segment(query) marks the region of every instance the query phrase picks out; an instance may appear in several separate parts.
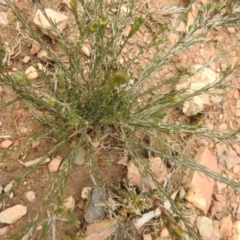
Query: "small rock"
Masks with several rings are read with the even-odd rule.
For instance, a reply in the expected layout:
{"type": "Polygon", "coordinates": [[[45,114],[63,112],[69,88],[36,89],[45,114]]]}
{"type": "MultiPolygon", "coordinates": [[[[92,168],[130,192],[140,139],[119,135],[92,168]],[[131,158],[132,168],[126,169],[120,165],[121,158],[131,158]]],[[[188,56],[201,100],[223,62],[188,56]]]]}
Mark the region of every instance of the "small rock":
{"type": "Polygon", "coordinates": [[[134,185],[135,186],[140,186],[142,182],[142,177],[137,166],[132,162],[134,161],[130,161],[127,165],[128,172],[127,177],[128,180],[130,184],[134,185]]]}
{"type": "Polygon", "coordinates": [[[83,46],[81,50],[87,57],[90,57],[90,51],[88,47],[84,46],[83,46]]]}
{"type": "Polygon", "coordinates": [[[228,128],[226,123],[221,123],[218,128],[220,129],[218,130],[227,130],[227,128],[228,128]]]}
{"type": "Polygon", "coordinates": [[[238,174],[240,170],[240,166],[238,165],[237,165],[233,167],[233,172],[234,174],[238,174]]]}
{"type": "Polygon", "coordinates": [[[8,192],[13,188],[15,181],[14,180],[12,181],[5,186],[4,191],[4,192],[8,192]]]}
{"type": "Polygon", "coordinates": [[[236,33],[236,31],[234,27],[227,27],[227,31],[231,34],[236,33]]]}
{"type": "Polygon", "coordinates": [[[152,238],[151,234],[143,234],[143,240],[152,240],[152,238]]]}
{"type": "Polygon", "coordinates": [[[74,200],[73,196],[70,196],[66,198],[63,202],[64,207],[68,208],[66,209],[74,210],[75,206],[75,198],[74,200]]]}
{"type": "Polygon", "coordinates": [[[0,228],[0,236],[2,236],[6,234],[10,229],[9,230],[9,226],[4,227],[0,228]]]}
{"type": "MultiPolygon", "coordinates": [[[[155,190],[156,186],[154,182],[151,178],[151,177],[145,177],[141,176],[144,175],[144,170],[142,169],[141,168],[139,172],[139,168],[131,161],[127,164],[128,171],[128,175],[127,176],[129,183],[135,186],[141,186],[143,182],[148,182],[151,188],[155,190]],[[140,173],[141,171],[142,173],[142,174],[140,173]]],[[[156,157],[152,158],[150,158],[149,161],[150,168],[155,175],[156,176],[156,180],[160,183],[163,183],[167,176],[167,172],[165,167],[161,159],[162,158],[156,157]]],[[[139,161],[136,162],[140,162],[140,159],[139,161]]],[[[149,160],[144,160],[147,161],[149,160]]]]}
{"type": "Polygon", "coordinates": [[[7,14],[6,12],[0,12],[0,26],[7,26],[8,23],[7,14]]]}
{"type": "Polygon", "coordinates": [[[28,201],[33,202],[35,201],[36,197],[35,192],[33,191],[29,191],[25,193],[25,196],[28,201]]]}
{"type": "Polygon", "coordinates": [[[25,63],[28,63],[29,62],[31,58],[29,56],[25,56],[23,59],[24,64],[25,63]]]}
{"type": "Polygon", "coordinates": [[[87,226],[87,229],[85,235],[85,240],[104,240],[111,236],[114,232],[118,229],[119,225],[117,221],[118,220],[113,219],[111,220],[105,220],[97,223],[93,223],[93,224],[87,226]]]}
{"type": "Polygon", "coordinates": [[[220,228],[221,239],[222,238],[230,237],[232,234],[232,224],[233,226],[232,221],[230,214],[229,216],[225,217],[222,221],[220,228]]]}
{"type": "Polygon", "coordinates": [[[210,238],[214,231],[213,227],[213,223],[212,220],[204,216],[199,216],[198,218],[197,216],[197,220],[196,224],[200,234],[203,239],[204,240],[209,240],[212,238],[210,238]]]}
{"type": "Polygon", "coordinates": [[[190,188],[187,193],[185,197],[186,200],[191,203],[196,207],[203,211],[204,212],[207,206],[206,198],[205,197],[201,190],[201,189],[193,187],[194,188],[190,188]]]}
{"type": "MultiPolygon", "coordinates": [[[[164,182],[167,177],[167,171],[160,157],[153,157],[149,159],[150,167],[150,168],[155,175],[156,177],[157,182],[162,183],[164,182]]],[[[157,187],[153,180],[150,177],[149,184],[152,189],[156,189],[157,187]]]]}
{"type": "Polygon", "coordinates": [[[105,203],[107,199],[107,195],[106,190],[100,187],[97,187],[92,190],[88,200],[84,216],[86,222],[89,224],[100,221],[104,219],[106,215],[105,208],[105,203]]]}
{"type": "Polygon", "coordinates": [[[34,55],[37,54],[40,50],[41,49],[39,43],[38,42],[34,40],[32,44],[32,46],[30,52],[33,56],[34,55]]]}
{"type": "Polygon", "coordinates": [[[236,117],[240,117],[240,109],[236,109],[235,113],[236,117]]]}
{"type": "Polygon", "coordinates": [[[19,219],[27,213],[27,207],[22,205],[16,205],[12,207],[7,209],[0,213],[0,222],[2,223],[11,224],[18,220],[19,219]]]}
{"type": "Polygon", "coordinates": [[[123,156],[117,163],[117,164],[125,166],[127,166],[128,158],[128,156],[123,156]]]}
{"type": "MultiPolygon", "coordinates": [[[[199,204],[194,205],[204,211],[205,215],[208,211],[209,207],[211,203],[214,184],[214,180],[208,177],[203,173],[198,173],[200,172],[195,171],[191,182],[189,186],[198,191],[194,192],[194,190],[192,193],[197,196],[198,195],[202,197],[199,200],[199,204]],[[204,205],[205,200],[206,202],[205,209],[203,210],[202,208],[204,205]]],[[[217,160],[216,158],[207,147],[200,147],[195,157],[196,161],[210,170],[214,172],[218,172],[217,160]]],[[[189,197],[189,193],[187,193],[186,198],[188,201],[189,197]]]]}
{"type": "Polygon", "coordinates": [[[40,229],[41,231],[43,227],[42,226],[42,225],[37,225],[39,226],[35,229],[39,231],[40,229]]]}
{"type": "Polygon", "coordinates": [[[39,140],[35,141],[34,140],[31,144],[33,149],[37,148],[40,144],[42,142],[39,140]]]}
{"type": "Polygon", "coordinates": [[[81,198],[85,200],[87,200],[89,197],[91,190],[92,192],[92,187],[84,187],[82,190],[81,194],[81,198]]]}
{"type": "Polygon", "coordinates": [[[236,102],[236,108],[240,109],[240,100],[239,98],[236,102]]]}
{"type": "Polygon", "coordinates": [[[227,169],[231,169],[232,168],[238,164],[240,163],[240,157],[235,153],[240,153],[240,146],[236,145],[238,144],[233,144],[234,149],[236,149],[236,152],[230,147],[228,149],[226,159],[225,161],[227,169]]]}
{"type": "MultiPolygon", "coordinates": [[[[38,77],[38,73],[36,68],[32,66],[28,68],[27,68],[25,72],[25,75],[26,73],[28,79],[31,80],[33,80],[37,78],[38,77]]],[[[41,63],[37,63],[38,66],[40,70],[45,70],[45,69],[41,63]]]]}
{"type": "Polygon", "coordinates": [[[169,236],[170,235],[168,230],[169,229],[166,228],[162,229],[160,236],[164,238],[169,236]]]}
{"type": "Polygon", "coordinates": [[[21,1],[19,1],[15,3],[16,6],[21,12],[24,8],[24,3],[21,1]]]}
{"type": "Polygon", "coordinates": [[[4,124],[2,123],[4,122],[0,121],[0,127],[4,124]]]}
{"type": "Polygon", "coordinates": [[[62,157],[58,156],[54,158],[53,158],[51,162],[48,164],[48,168],[50,172],[57,172],[60,166],[63,159],[62,157]]]}
{"type": "Polygon", "coordinates": [[[2,148],[6,149],[10,147],[13,143],[11,140],[5,140],[1,142],[1,148],[2,148]]]}
{"type": "MultiPolygon", "coordinates": [[[[56,31],[49,22],[40,9],[38,9],[34,17],[34,18],[33,22],[40,28],[43,33],[44,34],[49,36],[50,37],[58,37],[58,35],[56,32],[56,31]]],[[[66,27],[67,25],[68,17],[65,15],[61,13],[59,13],[51,9],[46,9],[48,8],[44,9],[44,10],[49,19],[53,20],[52,21],[55,25],[57,29],[60,33],[63,33],[63,31],[66,27]]]]}
{"type": "Polygon", "coordinates": [[[48,59],[48,53],[44,50],[40,50],[37,54],[37,58],[44,62],[46,62],[48,59]]]}
{"type": "MultiPolygon", "coordinates": [[[[8,192],[13,188],[15,181],[14,180],[12,181],[8,184],[5,186],[4,191],[4,192],[8,192]]],[[[11,198],[12,200],[13,196],[13,191],[11,194],[10,192],[9,198],[11,198]]]]}
{"type": "MultiPolygon", "coordinates": [[[[203,68],[202,67],[202,65],[194,65],[193,67],[193,71],[198,71],[194,76],[191,77],[179,83],[176,87],[176,89],[180,91],[185,89],[185,93],[186,95],[191,94],[200,90],[210,84],[211,84],[216,81],[216,73],[212,70],[209,68],[203,68]],[[198,70],[199,68],[202,68],[199,72],[198,70]]],[[[218,96],[213,96],[213,93],[217,94],[219,92],[211,90],[210,93],[206,93],[206,92],[200,95],[195,96],[185,101],[183,105],[183,113],[188,116],[193,116],[202,111],[207,106],[212,106],[222,101],[222,98],[218,96]]]]}
{"type": "Polygon", "coordinates": [[[240,240],[240,221],[236,221],[235,223],[234,221],[233,228],[232,234],[233,232],[232,240],[240,240]]]}
{"type": "Polygon", "coordinates": [[[129,8],[128,6],[124,5],[123,4],[120,8],[120,10],[122,14],[127,13],[128,13],[130,9],[129,8]]]}

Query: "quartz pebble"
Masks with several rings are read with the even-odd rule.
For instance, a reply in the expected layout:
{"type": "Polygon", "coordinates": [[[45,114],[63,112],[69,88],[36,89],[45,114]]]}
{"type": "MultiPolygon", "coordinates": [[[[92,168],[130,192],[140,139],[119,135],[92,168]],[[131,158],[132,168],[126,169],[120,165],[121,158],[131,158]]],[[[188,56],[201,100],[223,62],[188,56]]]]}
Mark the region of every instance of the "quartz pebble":
{"type": "Polygon", "coordinates": [[[19,204],[12,207],[8,208],[0,213],[0,222],[2,223],[11,224],[15,222],[27,213],[27,207],[19,204]]]}
{"type": "Polygon", "coordinates": [[[4,140],[1,144],[1,148],[2,148],[6,149],[10,147],[13,143],[11,140],[4,140]]]}
{"type": "Polygon", "coordinates": [[[29,191],[25,193],[25,196],[28,201],[33,202],[35,201],[36,197],[35,192],[33,191],[29,191]]]}

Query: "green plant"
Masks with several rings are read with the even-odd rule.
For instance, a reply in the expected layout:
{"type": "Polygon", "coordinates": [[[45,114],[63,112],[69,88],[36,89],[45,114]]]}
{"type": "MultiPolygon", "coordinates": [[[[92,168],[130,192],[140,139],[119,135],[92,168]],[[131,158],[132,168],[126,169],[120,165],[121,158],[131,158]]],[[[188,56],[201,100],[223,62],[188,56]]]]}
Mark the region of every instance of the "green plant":
{"type": "MultiPolygon", "coordinates": [[[[76,21],[77,35],[66,37],[58,31],[57,27],[52,20],[48,19],[55,35],[58,52],[53,49],[50,44],[46,44],[40,34],[34,28],[22,15],[11,1],[7,2],[30,38],[38,42],[42,49],[46,51],[50,60],[48,69],[41,69],[36,65],[37,72],[44,83],[44,87],[40,88],[28,79],[25,73],[20,71],[11,75],[4,59],[6,53],[4,49],[0,48],[0,81],[14,90],[17,95],[16,100],[21,99],[39,121],[52,130],[42,133],[33,139],[39,139],[47,137],[54,137],[59,141],[53,149],[44,156],[42,162],[47,157],[52,155],[64,143],[75,139],[77,143],[68,157],[45,198],[37,216],[26,232],[31,233],[40,221],[41,215],[51,203],[60,208],[60,201],[68,178],[71,173],[79,146],[83,146],[86,151],[86,156],[93,182],[99,184],[92,172],[93,163],[97,155],[94,151],[93,141],[100,139],[105,134],[109,139],[112,131],[119,137],[115,143],[120,144],[122,149],[127,151],[132,160],[140,159],[137,164],[142,166],[151,177],[157,186],[157,196],[169,199],[173,211],[185,224],[189,234],[197,240],[197,235],[193,230],[176,202],[172,200],[167,189],[158,183],[147,163],[143,159],[144,152],[159,156],[163,159],[169,159],[176,164],[201,172],[210,177],[227,184],[239,192],[239,184],[217,173],[211,171],[197,163],[181,149],[177,149],[170,144],[171,140],[179,140],[183,135],[186,139],[195,136],[202,138],[217,139],[232,146],[237,140],[238,130],[234,132],[229,132],[223,136],[221,131],[209,130],[199,124],[187,124],[165,121],[167,114],[183,104],[186,100],[214,89],[222,89],[227,86],[225,79],[231,74],[235,74],[237,66],[230,66],[222,72],[219,80],[193,93],[186,94],[184,90],[176,90],[175,85],[195,74],[191,69],[184,69],[170,77],[161,80],[155,85],[148,82],[152,75],[162,69],[176,57],[182,54],[192,45],[209,42],[205,38],[208,32],[215,28],[239,23],[240,19],[236,11],[237,1],[226,1],[220,4],[209,4],[203,5],[193,23],[188,30],[182,33],[175,44],[169,47],[169,42],[181,21],[185,19],[195,1],[191,2],[186,9],[168,9],[168,14],[180,11],[180,16],[172,29],[164,18],[157,18],[146,10],[140,8],[135,0],[127,1],[117,0],[107,7],[105,1],[96,1],[71,0],[71,8],[76,21]],[[125,54],[123,50],[128,45],[129,41],[142,27],[153,23],[158,27],[151,42],[144,45],[133,57],[128,65],[122,63],[125,54]],[[141,61],[144,57],[144,53],[150,49],[154,49],[154,57],[145,66],[141,66],[141,61]],[[154,146],[146,142],[136,140],[137,133],[142,133],[147,139],[158,143],[154,146]],[[83,49],[87,44],[90,51],[87,58],[84,53],[83,49]],[[63,54],[69,59],[65,64],[59,57],[63,54]],[[126,26],[131,26],[131,30],[125,35],[126,26]],[[54,189],[59,189],[58,195],[54,196],[54,189]],[[158,94],[153,96],[153,92],[158,94]]],[[[240,45],[236,44],[229,49],[224,51],[203,65],[205,67],[223,57],[240,45]]],[[[31,168],[16,182],[13,191],[37,168],[38,164],[31,168]]],[[[42,13],[47,17],[43,7],[39,1],[34,1],[42,13]]],[[[46,224],[46,235],[53,223],[52,217],[46,224]]],[[[1,195],[0,199],[4,198],[10,193],[1,195]]]]}

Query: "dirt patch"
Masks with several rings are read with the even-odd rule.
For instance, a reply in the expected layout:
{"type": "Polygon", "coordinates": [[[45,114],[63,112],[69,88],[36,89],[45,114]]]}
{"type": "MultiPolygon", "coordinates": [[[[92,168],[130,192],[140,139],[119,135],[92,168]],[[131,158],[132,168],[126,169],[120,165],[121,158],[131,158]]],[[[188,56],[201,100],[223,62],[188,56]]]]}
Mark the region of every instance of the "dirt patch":
{"type": "MultiPolygon", "coordinates": [[[[57,137],[37,139],[38,133],[52,130],[40,124],[24,104],[21,99],[17,99],[12,90],[2,84],[0,84],[0,143],[8,139],[12,141],[9,151],[9,156],[4,156],[5,149],[0,148],[1,160],[0,184],[4,186],[26,173],[26,167],[21,163],[38,158],[49,152],[58,141],[57,137]],[[12,100],[16,100],[9,107],[3,106],[12,100]],[[31,144],[27,144],[32,137],[31,144]]],[[[207,34],[208,44],[199,43],[189,48],[181,55],[175,58],[152,76],[143,88],[144,92],[149,86],[153,87],[161,83],[163,78],[171,77],[182,70],[195,64],[203,64],[222,50],[226,50],[238,42],[240,38],[239,31],[233,32],[233,29],[219,28],[207,34]],[[218,48],[214,45],[218,42],[218,48]]],[[[30,223],[36,215],[47,193],[57,174],[49,172],[46,164],[41,166],[33,173],[29,175],[26,181],[15,190],[13,198],[7,198],[2,202],[5,209],[18,203],[28,207],[28,214],[15,223],[10,225],[7,233],[0,239],[8,239],[13,234],[18,232],[26,223],[30,223]],[[36,195],[36,200],[30,203],[24,195],[29,191],[34,191],[36,195]]],[[[240,121],[239,92],[239,80],[230,78],[229,82],[234,88],[229,87],[223,101],[195,117],[189,117],[183,116],[182,111],[179,107],[173,110],[167,117],[167,121],[174,123],[200,123],[217,130],[237,130],[240,121]]],[[[8,9],[8,26],[1,27],[1,42],[9,51],[13,51],[9,60],[10,72],[24,69],[41,60],[29,54],[33,43],[24,32],[16,29],[17,18],[8,9]],[[23,59],[29,55],[31,60],[23,64],[23,59]]],[[[66,185],[64,192],[64,197],[73,196],[76,201],[74,216],[80,220],[80,225],[72,228],[61,222],[57,226],[56,240],[65,240],[64,231],[68,230],[75,234],[84,232],[86,225],[84,221],[84,204],[81,198],[81,192],[84,187],[93,187],[93,180],[87,163],[82,166],[74,166],[66,185]]],[[[114,141],[111,141],[107,150],[102,149],[93,162],[92,175],[101,182],[104,187],[114,192],[116,186],[120,186],[126,177],[126,167],[118,164],[119,159],[123,157],[123,150],[114,145],[114,141]]],[[[240,201],[236,193],[230,188],[217,183],[214,192],[214,198],[209,215],[217,224],[227,213],[231,214],[232,219],[240,220],[240,201]],[[219,201],[223,198],[224,202],[219,201]]],[[[193,157],[201,145],[208,146],[218,158],[219,168],[226,176],[238,181],[240,169],[236,168],[227,169],[222,156],[226,157],[228,149],[220,153],[219,141],[211,142],[199,142],[195,139],[190,138],[185,134],[169,144],[175,148],[184,148],[193,157]]],[[[126,52],[123,61],[127,64],[131,62],[135,54],[140,51],[143,45],[152,41],[156,30],[146,25],[131,39],[131,42],[122,50],[126,52]]],[[[166,158],[165,163],[169,168],[172,175],[172,191],[178,190],[181,185],[189,183],[185,178],[188,174],[183,167],[175,168],[171,160],[166,158]]],[[[161,2],[152,0],[147,3],[147,11],[153,11],[153,17],[148,19],[154,23],[156,27],[163,26],[154,17],[154,11],[169,5],[174,6],[187,7],[191,2],[174,0],[161,2]]],[[[69,24],[66,34],[74,39],[76,26],[68,8],[58,1],[44,1],[45,7],[60,11],[70,17],[69,24]]],[[[240,49],[238,48],[220,60],[210,64],[210,68],[217,73],[227,68],[227,64],[237,63],[240,49]]],[[[18,1],[18,7],[25,18],[32,20],[37,6],[31,1],[18,1]]],[[[144,53],[145,61],[134,64],[130,71],[134,75],[148,63],[161,48],[161,43],[157,48],[144,53]]],[[[64,159],[68,157],[72,148],[71,143],[61,146],[51,157],[59,155],[64,159]]],[[[172,35],[165,51],[169,50],[176,42],[180,31],[172,35]]],[[[56,42],[44,37],[42,38],[57,52],[56,42]]],[[[144,231],[150,233],[157,232],[161,235],[162,226],[156,229],[148,227],[144,231]]],[[[155,145],[154,140],[148,139],[141,139],[155,145]]],[[[197,1],[196,7],[202,4],[209,1],[197,1]]],[[[40,239],[40,233],[36,232],[35,239],[40,239]]],[[[155,96],[160,93],[154,91],[150,93],[155,96]]],[[[163,87],[161,93],[170,89],[163,87]]],[[[0,228],[6,227],[6,224],[0,224],[0,228]]],[[[185,29],[188,22],[183,22],[185,29]]],[[[35,84],[42,84],[39,79],[35,84]]],[[[194,213],[201,214],[194,209],[194,213]]],[[[132,234],[137,237],[137,232],[132,234]]],[[[192,206],[186,206],[193,210],[192,206]]]]}

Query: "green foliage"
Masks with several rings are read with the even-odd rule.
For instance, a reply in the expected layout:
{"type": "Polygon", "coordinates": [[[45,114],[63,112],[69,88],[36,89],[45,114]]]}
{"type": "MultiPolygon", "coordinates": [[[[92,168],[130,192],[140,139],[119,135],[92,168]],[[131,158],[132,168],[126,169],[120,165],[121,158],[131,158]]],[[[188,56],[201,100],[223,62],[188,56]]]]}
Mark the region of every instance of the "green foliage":
{"type": "Polygon", "coordinates": [[[5,48],[2,46],[0,46],[0,70],[4,64],[3,61],[6,54],[5,48]]]}

